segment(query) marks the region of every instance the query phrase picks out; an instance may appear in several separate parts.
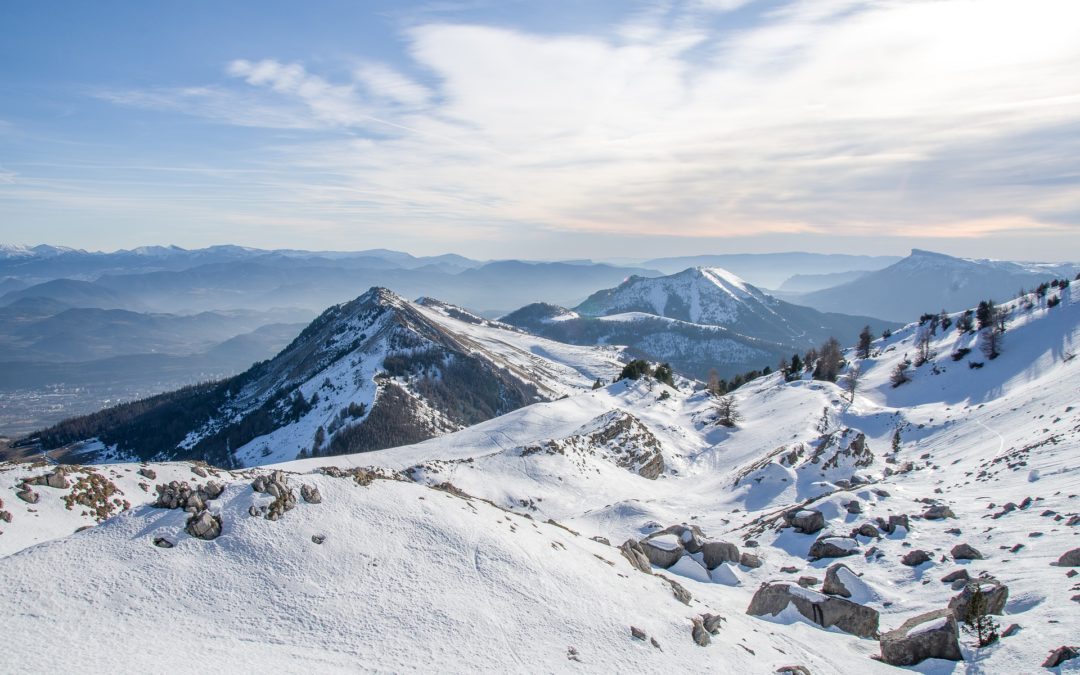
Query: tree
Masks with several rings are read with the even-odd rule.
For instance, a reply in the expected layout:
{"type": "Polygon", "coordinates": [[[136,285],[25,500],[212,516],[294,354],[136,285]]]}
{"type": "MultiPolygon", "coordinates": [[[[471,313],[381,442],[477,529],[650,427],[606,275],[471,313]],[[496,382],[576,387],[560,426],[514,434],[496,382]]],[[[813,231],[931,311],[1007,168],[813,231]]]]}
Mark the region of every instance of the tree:
{"type": "Polygon", "coordinates": [[[311,453],[314,456],[319,454],[326,439],[326,432],[323,426],[319,426],[316,431],[314,436],[311,453]]]}
{"type": "Polygon", "coordinates": [[[848,369],[843,380],[842,385],[844,389],[849,395],[849,403],[853,403],[855,395],[858,389],[862,374],[861,367],[859,363],[853,363],[848,369]]]}
{"type": "Polygon", "coordinates": [[[898,363],[891,373],[890,378],[890,382],[894,388],[899,387],[900,385],[910,381],[910,370],[911,362],[906,359],[898,363]]]}
{"type": "Polygon", "coordinates": [[[599,378],[597,378],[594,382],[592,386],[593,391],[594,390],[602,388],[604,386],[603,381],[599,378]]]}
{"type": "Polygon", "coordinates": [[[873,338],[869,324],[868,326],[867,324],[859,335],[859,339],[857,349],[858,358],[863,359],[869,358],[873,338]]]}
{"type": "Polygon", "coordinates": [[[957,328],[957,332],[961,334],[974,331],[974,313],[969,309],[964,311],[962,315],[958,318],[956,326],[957,328]]]}
{"type": "Polygon", "coordinates": [[[935,355],[930,347],[931,339],[933,334],[930,325],[919,326],[916,338],[917,356],[914,365],[917,367],[921,366],[930,361],[935,355]]]}
{"type": "Polygon", "coordinates": [[[652,370],[647,361],[640,359],[634,359],[625,365],[617,379],[618,380],[628,379],[633,380],[637,380],[644,376],[650,375],[652,370]]]}
{"type": "Polygon", "coordinates": [[[817,361],[813,375],[814,379],[835,382],[838,376],[843,360],[843,355],[841,345],[834,337],[830,337],[822,346],[818,355],[817,361]]]}
{"type": "Polygon", "coordinates": [[[804,368],[800,357],[797,353],[792,356],[790,365],[790,369],[788,372],[787,380],[790,381],[799,378],[804,368]]]}
{"type": "Polygon", "coordinates": [[[978,328],[983,329],[992,326],[994,322],[995,306],[992,300],[984,300],[979,303],[975,314],[978,328]]]}
{"type": "Polygon", "coordinates": [[[661,363],[654,371],[653,375],[656,380],[668,385],[669,386],[674,387],[675,385],[673,377],[673,371],[671,367],[668,363],[661,363]]]}
{"type": "Polygon", "coordinates": [[[988,603],[979,581],[974,581],[969,586],[971,595],[964,618],[964,631],[975,636],[979,647],[984,647],[994,643],[998,640],[998,624],[988,612],[988,603]]]}
{"type": "Polygon", "coordinates": [[[737,408],[736,402],[733,396],[728,395],[719,397],[716,404],[717,420],[718,424],[727,427],[734,427],[743,417],[737,408]]]}
{"type": "Polygon", "coordinates": [[[999,331],[994,326],[981,330],[981,349],[983,353],[988,359],[992,360],[1000,356],[1003,339],[1003,333],[999,331]]]}
{"type": "Polygon", "coordinates": [[[719,395],[724,393],[720,388],[721,382],[718,371],[714,368],[710,368],[708,375],[708,379],[707,390],[714,395],[719,395]]]}
{"type": "Polygon", "coordinates": [[[941,326],[944,331],[948,330],[951,326],[952,320],[949,315],[943,307],[939,315],[939,321],[941,326]]]}
{"type": "Polygon", "coordinates": [[[898,452],[900,448],[901,444],[901,426],[898,424],[894,430],[891,441],[891,449],[894,454],[898,452]]]}

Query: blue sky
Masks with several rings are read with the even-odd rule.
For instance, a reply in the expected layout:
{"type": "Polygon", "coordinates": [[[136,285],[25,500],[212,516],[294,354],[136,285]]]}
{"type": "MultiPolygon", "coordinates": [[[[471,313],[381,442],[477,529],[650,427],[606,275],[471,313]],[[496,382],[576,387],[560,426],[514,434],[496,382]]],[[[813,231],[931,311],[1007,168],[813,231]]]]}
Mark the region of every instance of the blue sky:
{"type": "Polygon", "coordinates": [[[452,251],[479,257],[609,257],[794,249],[896,254],[915,246],[964,255],[1048,260],[1080,258],[1080,4],[1069,0],[760,0],[693,0],[686,2],[202,2],[9,2],[0,4],[0,243],[55,243],[99,250],[168,243],[191,247],[220,243],[318,249],[397,248],[424,255],[452,251]]]}

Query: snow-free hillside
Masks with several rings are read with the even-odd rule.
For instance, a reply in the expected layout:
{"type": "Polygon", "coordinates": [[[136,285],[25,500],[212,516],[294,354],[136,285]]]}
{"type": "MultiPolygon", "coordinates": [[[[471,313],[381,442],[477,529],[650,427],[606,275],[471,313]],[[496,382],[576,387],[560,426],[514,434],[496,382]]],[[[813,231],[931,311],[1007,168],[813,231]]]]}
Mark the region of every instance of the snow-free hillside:
{"type": "Polygon", "coordinates": [[[537,337],[437,301],[410,302],[385,289],[375,288],[353,301],[330,308],[315,320],[280,354],[235,377],[61,423],[36,435],[45,450],[80,442],[80,461],[99,460],[200,459],[222,466],[246,466],[296,458],[299,454],[321,455],[368,450],[414,442],[470,425],[534,402],[553,399],[588,388],[598,378],[611,379],[621,368],[619,348],[572,346],[537,337]]]}
{"type": "MultiPolygon", "coordinates": [[[[532,405],[423,443],[356,455],[314,458],[278,465],[292,489],[317,485],[322,503],[299,502],[274,522],[262,516],[274,500],[250,487],[266,470],[208,475],[226,488],[206,504],[221,518],[222,536],[206,542],[183,533],[187,513],[144,506],[153,497],[136,486],[138,465],[92,468],[115,478],[133,508],[101,525],[0,558],[0,600],[8,610],[9,656],[12,669],[90,667],[140,671],[197,652],[219,667],[286,670],[609,672],[676,670],[770,673],[785,665],[802,665],[814,673],[886,672],[894,669],[871,659],[881,648],[873,630],[862,638],[835,627],[825,631],[791,604],[777,614],[747,615],[762,582],[785,581],[791,595],[819,602],[828,567],[857,604],[884,634],[923,612],[944,609],[962,588],[940,580],[956,570],[990,575],[1008,588],[1000,624],[1019,628],[982,650],[963,637],[963,663],[929,658],[912,668],[923,673],[1037,673],[1050,650],[1078,642],[1080,583],[1055,561],[1080,545],[1080,358],[1080,305],[1070,288],[1050,291],[1056,306],[1030,296],[1010,304],[1000,356],[984,358],[977,335],[939,326],[927,343],[933,355],[896,388],[889,379],[897,365],[915,355],[929,325],[911,325],[873,343],[852,402],[843,386],[804,377],[786,383],[779,373],[749,382],[733,394],[743,419],[731,428],[717,424],[715,399],[682,380],[676,389],[645,378],[532,405]],[[652,570],[678,582],[693,598],[682,605],[662,579],[636,571],[616,547],[629,538],[650,555],[652,570]],[[694,622],[708,613],[723,616],[707,647],[694,644],[694,622]],[[787,524],[817,519],[821,530],[805,535],[787,524]],[[631,636],[631,625],[656,638],[663,651],[631,636]],[[983,556],[965,561],[953,548],[964,543],[983,556]],[[681,535],[662,532],[680,523],[698,529],[681,535]],[[400,480],[374,480],[364,466],[400,480]],[[112,647],[135,638],[139,649],[112,647]],[[691,550],[700,538],[715,548],[691,550]],[[62,633],[66,649],[50,648],[62,633]]],[[[55,468],[16,465],[0,473],[9,523],[0,522],[0,550],[9,553],[75,529],[88,519],[56,505],[72,489],[33,485],[36,505],[14,496],[21,477],[46,476],[55,468]]],[[[164,464],[156,484],[194,469],[184,464],[164,464]]],[[[1078,659],[1064,663],[1061,671],[1080,671],[1078,659]]]]}

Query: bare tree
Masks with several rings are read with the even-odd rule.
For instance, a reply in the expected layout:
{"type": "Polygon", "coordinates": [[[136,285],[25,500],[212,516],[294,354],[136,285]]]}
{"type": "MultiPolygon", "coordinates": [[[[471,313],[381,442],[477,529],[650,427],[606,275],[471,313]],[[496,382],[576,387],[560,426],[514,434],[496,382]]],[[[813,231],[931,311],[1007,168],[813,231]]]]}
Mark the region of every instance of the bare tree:
{"type": "Polygon", "coordinates": [[[717,400],[716,408],[717,414],[717,422],[722,425],[728,427],[732,427],[736,426],[737,422],[743,419],[742,414],[738,411],[734,397],[730,395],[722,396],[717,400]]]}
{"type": "Polygon", "coordinates": [[[862,376],[862,371],[859,363],[854,363],[848,369],[842,382],[842,386],[849,396],[849,403],[853,403],[856,394],[858,390],[860,381],[862,376]]]}

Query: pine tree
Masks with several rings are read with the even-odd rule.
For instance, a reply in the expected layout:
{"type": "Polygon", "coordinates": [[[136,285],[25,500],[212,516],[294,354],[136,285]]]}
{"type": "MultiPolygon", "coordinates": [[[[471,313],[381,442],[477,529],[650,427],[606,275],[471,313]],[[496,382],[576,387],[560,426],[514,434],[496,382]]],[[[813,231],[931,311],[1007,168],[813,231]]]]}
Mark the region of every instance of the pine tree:
{"type": "Polygon", "coordinates": [[[668,363],[661,363],[654,371],[653,375],[655,379],[674,388],[675,385],[673,377],[673,371],[671,367],[668,363]]]}
{"type": "Polygon", "coordinates": [[[977,324],[979,329],[983,329],[992,326],[994,322],[995,306],[992,300],[984,300],[979,303],[975,313],[977,324]]]}
{"type": "Polygon", "coordinates": [[[964,619],[964,631],[975,636],[979,647],[984,647],[994,643],[998,640],[998,624],[988,612],[988,604],[986,598],[981,589],[981,584],[977,580],[968,586],[972,592],[964,619]]]}
{"type": "Polygon", "coordinates": [[[863,359],[867,359],[870,355],[871,345],[873,338],[869,325],[866,325],[860,334],[857,349],[858,358],[863,359]]]}
{"type": "Polygon", "coordinates": [[[956,326],[958,333],[966,333],[974,330],[974,313],[969,308],[958,318],[956,326]]]}
{"type": "Polygon", "coordinates": [[[909,369],[911,365],[910,361],[905,360],[897,364],[891,373],[890,378],[890,382],[894,388],[899,387],[900,385],[910,381],[910,374],[909,369]]]}
{"type": "Polygon", "coordinates": [[[894,431],[891,442],[891,449],[894,454],[898,452],[900,448],[901,444],[901,428],[898,424],[894,431]]]}
{"type": "Polygon", "coordinates": [[[721,396],[717,401],[716,407],[717,417],[717,423],[723,426],[730,427],[734,427],[743,417],[737,408],[735,400],[733,396],[721,396]]]}
{"type": "Polygon", "coordinates": [[[840,368],[843,362],[843,355],[841,346],[835,338],[830,337],[822,346],[818,355],[813,377],[814,379],[835,382],[839,373],[840,368]]]}
{"type": "Polygon", "coordinates": [[[593,384],[592,387],[593,390],[599,389],[603,387],[604,386],[602,380],[598,377],[593,384]]]}

